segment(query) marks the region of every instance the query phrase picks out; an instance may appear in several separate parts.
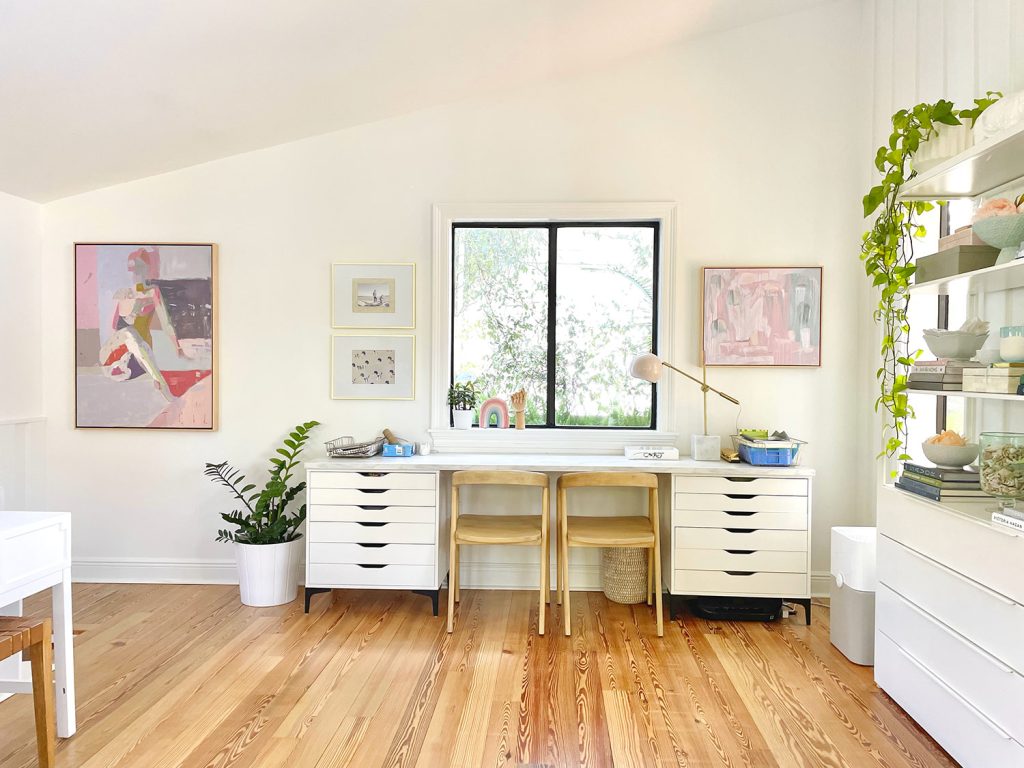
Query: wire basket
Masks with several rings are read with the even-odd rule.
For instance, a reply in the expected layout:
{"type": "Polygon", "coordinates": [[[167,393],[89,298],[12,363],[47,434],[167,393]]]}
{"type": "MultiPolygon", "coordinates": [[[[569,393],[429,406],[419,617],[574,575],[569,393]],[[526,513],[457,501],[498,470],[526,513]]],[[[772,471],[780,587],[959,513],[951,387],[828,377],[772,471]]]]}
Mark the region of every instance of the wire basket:
{"type": "Polygon", "coordinates": [[[377,455],[381,452],[385,439],[382,435],[373,440],[360,443],[345,443],[346,437],[340,437],[326,442],[325,445],[328,456],[332,458],[344,458],[348,459],[369,458],[377,455]]]}

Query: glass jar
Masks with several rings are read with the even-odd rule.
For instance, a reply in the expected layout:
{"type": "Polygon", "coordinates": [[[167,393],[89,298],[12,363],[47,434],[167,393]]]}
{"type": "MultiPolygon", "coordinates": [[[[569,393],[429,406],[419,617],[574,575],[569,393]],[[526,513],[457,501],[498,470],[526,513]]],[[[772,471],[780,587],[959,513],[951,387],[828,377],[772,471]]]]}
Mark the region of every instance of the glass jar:
{"type": "Polygon", "coordinates": [[[1024,326],[1007,326],[1000,329],[1000,338],[999,353],[1003,361],[1013,363],[1024,362],[1024,326]]]}
{"type": "Polygon", "coordinates": [[[1024,498],[1024,433],[985,432],[980,435],[980,486],[983,491],[999,499],[1001,511],[1014,511],[1018,499],[1024,498]]]}

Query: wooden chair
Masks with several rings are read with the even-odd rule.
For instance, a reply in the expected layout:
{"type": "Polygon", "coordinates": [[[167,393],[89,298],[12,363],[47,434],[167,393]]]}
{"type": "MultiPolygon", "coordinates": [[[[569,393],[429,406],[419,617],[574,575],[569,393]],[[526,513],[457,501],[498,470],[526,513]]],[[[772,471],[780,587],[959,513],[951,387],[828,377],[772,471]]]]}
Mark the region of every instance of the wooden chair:
{"type": "Polygon", "coordinates": [[[658,486],[658,479],[655,474],[634,472],[580,472],[562,475],[557,482],[557,592],[559,602],[563,604],[565,635],[571,635],[570,619],[568,561],[570,547],[631,547],[648,549],[647,604],[651,605],[653,596],[656,611],[657,635],[663,637],[663,629],[658,486]],[[586,487],[639,487],[648,489],[648,516],[611,516],[593,517],[568,515],[567,489],[586,487]]]}
{"type": "Polygon", "coordinates": [[[55,765],[55,722],[52,639],[51,619],[36,620],[14,617],[0,617],[0,661],[24,650],[31,664],[31,670],[39,765],[48,768],[55,765]]]}
{"type": "Polygon", "coordinates": [[[540,589],[538,631],[543,636],[545,628],[545,604],[550,601],[549,575],[550,547],[548,531],[550,510],[549,483],[547,476],[542,473],[523,471],[455,471],[452,476],[449,591],[447,632],[452,633],[454,624],[454,604],[459,601],[459,547],[464,544],[479,544],[536,545],[540,547],[540,589]],[[459,491],[464,486],[529,486],[542,488],[541,513],[532,515],[459,515],[459,491]]]}

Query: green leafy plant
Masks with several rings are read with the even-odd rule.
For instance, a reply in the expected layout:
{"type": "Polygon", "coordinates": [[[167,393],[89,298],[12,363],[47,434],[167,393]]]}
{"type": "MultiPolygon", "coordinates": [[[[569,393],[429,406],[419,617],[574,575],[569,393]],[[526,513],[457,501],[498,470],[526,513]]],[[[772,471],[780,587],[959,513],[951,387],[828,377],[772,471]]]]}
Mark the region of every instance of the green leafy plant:
{"type": "Polygon", "coordinates": [[[236,501],[241,502],[243,509],[221,514],[223,520],[235,526],[236,530],[220,529],[216,540],[259,545],[284,543],[301,538],[297,530],[306,517],[306,504],[302,505],[295,514],[289,514],[288,507],[305,487],[305,481],[293,486],[288,485],[312,429],[320,424],[316,421],[309,421],[295,427],[276,452],[280,456],[274,456],[269,459],[271,465],[268,480],[261,491],[252,483],[245,483],[245,476],[226,461],[217,464],[207,463],[203,473],[213,481],[227,488],[236,501]]]}
{"type": "Polygon", "coordinates": [[[892,117],[892,131],[887,144],[876,151],[874,163],[882,178],[862,199],[865,219],[878,212],[871,229],[863,235],[860,257],[868,277],[881,292],[873,317],[882,327],[881,355],[882,364],[875,373],[879,389],[875,410],[884,409],[889,415],[883,429],[883,449],[878,455],[909,459],[903,448],[907,433],[907,419],[914,414],[908,403],[906,369],[920,356],[921,351],[908,349],[910,328],[907,315],[914,265],[914,239],[926,236],[926,228],[915,221],[915,217],[933,209],[934,203],[901,201],[898,197],[903,186],[915,176],[911,161],[921,144],[934,136],[940,126],[962,125],[964,120],[975,121],[985,109],[1001,97],[1002,93],[988,92],[984,98],[976,99],[973,107],[957,110],[951,102],[942,99],[933,104],[924,103],[896,112],[892,117]]]}
{"type": "Polygon", "coordinates": [[[447,401],[449,406],[455,410],[468,411],[476,407],[477,403],[477,393],[474,385],[471,381],[464,383],[453,383],[448,390],[447,401]]]}

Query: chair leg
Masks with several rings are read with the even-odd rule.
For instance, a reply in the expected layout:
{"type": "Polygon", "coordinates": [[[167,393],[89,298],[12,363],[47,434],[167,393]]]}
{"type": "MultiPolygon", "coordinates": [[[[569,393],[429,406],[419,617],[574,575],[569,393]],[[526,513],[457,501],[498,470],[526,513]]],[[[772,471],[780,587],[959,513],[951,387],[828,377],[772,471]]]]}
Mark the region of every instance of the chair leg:
{"type": "Polygon", "coordinates": [[[560,533],[561,529],[559,518],[560,514],[556,516],[555,537],[556,563],[556,600],[558,605],[562,605],[563,599],[562,558],[561,535],[560,533]]]}
{"type": "Polygon", "coordinates": [[[544,556],[547,550],[547,535],[542,535],[542,542],[540,548],[541,560],[540,567],[539,604],[538,635],[544,635],[545,631],[545,622],[547,599],[549,592],[547,585],[549,567],[549,563],[544,556]]]}
{"type": "Polygon", "coordinates": [[[657,632],[658,637],[662,637],[664,632],[663,619],[662,596],[661,561],[659,543],[656,536],[655,546],[652,550],[653,555],[654,567],[655,607],[656,612],[657,632]]]}
{"type": "Polygon", "coordinates": [[[564,628],[564,632],[566,636],[571,636],[570,605],[570,593],[568,573],[569,550],[568,545],[566,526],[563,526],[561,537],[562,554],[561,571],[563,589],[562,602],[563,606],[564,628]]]}
{"type": "Polygon", "coordinates": [[[454,610],[456,598],[458,574],[458,560],[459,554],[458,547],[455,541],[455,530],[453,526],[450,538],[449,557],[448,611],[447,626],[447,633],[452,633],[454,624],[454,610]]]}
{"type": "Polygon", "coordinates": [[[653,548],[648,550],[647,567],[647,603],[649,607],[652,604],[653,580],[653,548]]]}
{"type": "Polygon", "coordinates": [[[541,555],[545,570],[545,590],[544,588],[545,603],[549,605],[551,601],[550,578],[550,533],[545,538],[545,544],[541,555]]]}
{"type": "Polygon", "coordinates": [[[30,658],[38,756],[39,765],[43,768],[50,768],[55,765],[55,709],[54,702],[53,661],[50,624],[48,620],[45,625],[42,643],[31,646],[28,650],[30,658]]]}
{"type": "Polygon", "coordinates": [[[461,598],[460,589],[460,561],[461,545],[455,543],[455,565],[454,569],[455,577],[455,583],[454,596],[455,602],[459,603],[461,598]]]}

